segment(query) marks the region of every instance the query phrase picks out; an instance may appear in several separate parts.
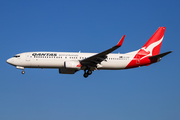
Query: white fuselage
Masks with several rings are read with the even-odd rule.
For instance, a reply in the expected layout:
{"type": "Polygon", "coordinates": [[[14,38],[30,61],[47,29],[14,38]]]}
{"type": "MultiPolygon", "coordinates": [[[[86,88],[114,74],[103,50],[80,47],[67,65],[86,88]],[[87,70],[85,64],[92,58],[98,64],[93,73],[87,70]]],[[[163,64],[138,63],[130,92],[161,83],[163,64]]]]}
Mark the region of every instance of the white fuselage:
{"type": "MultiPolygon", "coordinates": [[[[20,57],[13,57],[7,60],[7,62],[17,67],[18,68],[24,67],[25,68],[64,68],[64,62],[67,61],[80,61],[96,54],[98,53],[86,53],[64,52],[28,52],[15,55],[20,57]]],[[[97,69],[110,69],[108,70],[115,69],[124,69],[134,57],[134,55],[138,52],[136,51],[133,52],[125,54],[108,54],[106,60],[102,61],[100,65],[99,63],[97,66],[97,69]]],[[[83,69],[82,67],[81,69],[83,69]]]]}

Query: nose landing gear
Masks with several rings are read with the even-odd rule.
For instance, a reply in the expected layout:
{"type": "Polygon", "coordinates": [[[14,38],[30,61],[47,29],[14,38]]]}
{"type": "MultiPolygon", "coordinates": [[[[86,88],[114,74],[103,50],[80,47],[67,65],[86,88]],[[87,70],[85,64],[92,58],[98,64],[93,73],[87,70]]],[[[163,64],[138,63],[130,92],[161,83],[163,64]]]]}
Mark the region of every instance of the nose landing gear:
{"type": "Polygon", "coordinates": [[[16,66],[17,70],[18,69],[24,70],[20,73],[25,74],[24,67],[20,66],[16,66]]]}

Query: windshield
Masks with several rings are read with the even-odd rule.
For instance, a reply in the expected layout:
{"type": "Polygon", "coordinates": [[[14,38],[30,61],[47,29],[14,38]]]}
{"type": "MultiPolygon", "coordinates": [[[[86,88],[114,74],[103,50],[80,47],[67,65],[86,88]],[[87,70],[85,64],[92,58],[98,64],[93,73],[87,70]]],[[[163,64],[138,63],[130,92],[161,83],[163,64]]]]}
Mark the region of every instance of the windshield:
{"type": "Polygon", "coordinates": [[[14,55],[16,56],[12,56],[17,58],[21,56],[19,55],[14,55]]]}

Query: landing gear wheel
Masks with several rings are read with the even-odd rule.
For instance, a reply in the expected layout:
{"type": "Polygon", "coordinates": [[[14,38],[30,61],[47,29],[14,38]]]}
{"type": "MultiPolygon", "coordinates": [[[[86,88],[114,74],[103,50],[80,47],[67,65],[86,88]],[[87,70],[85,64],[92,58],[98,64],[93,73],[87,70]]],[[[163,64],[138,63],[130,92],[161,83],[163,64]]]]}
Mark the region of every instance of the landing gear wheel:
{"type": "Polygon", "coordinates": [[[20,73],[25,74],[25,71],[24,70],[20,73]]]}
{"type": "Polygon", "coordinates": [[[92,73],[91,69],[90,71],[89,69],[87,72],[88,75],[91,75],[92,73]]]}
{"type": "Polygon", "coordinates": [[[83,77],[84,76],[86,79],[88,77],[88,73],[84,73],[83,77]]]}

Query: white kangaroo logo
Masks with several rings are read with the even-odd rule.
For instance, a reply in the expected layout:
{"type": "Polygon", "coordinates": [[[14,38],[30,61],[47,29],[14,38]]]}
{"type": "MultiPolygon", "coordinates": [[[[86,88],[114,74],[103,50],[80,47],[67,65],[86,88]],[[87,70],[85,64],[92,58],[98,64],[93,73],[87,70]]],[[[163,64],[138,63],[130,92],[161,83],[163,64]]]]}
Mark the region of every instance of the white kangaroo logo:
{"type": "Polygon", "coordinates": [[[164,36],[160,39],[160,40],[151,44],[146,48],[147,47],[140,48],[147,52],[151,52],[140,59],[140,60],[148,56],[152,56],[152,54],[153,48],[154,48],[159,45],[162,41],[164,36]]]}

